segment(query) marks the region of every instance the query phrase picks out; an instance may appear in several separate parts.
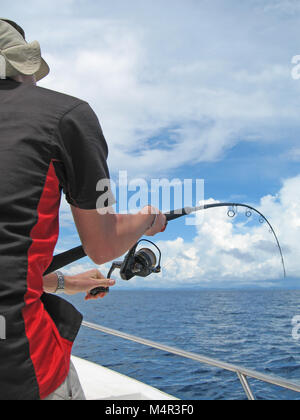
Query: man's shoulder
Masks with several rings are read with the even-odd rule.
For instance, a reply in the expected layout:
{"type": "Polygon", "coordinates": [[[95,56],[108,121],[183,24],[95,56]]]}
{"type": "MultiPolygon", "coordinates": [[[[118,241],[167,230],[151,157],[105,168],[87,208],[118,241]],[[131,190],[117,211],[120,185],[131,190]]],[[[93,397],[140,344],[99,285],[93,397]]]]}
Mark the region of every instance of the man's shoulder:
{"type": "Polygon", "coordinates": [[[34,86],[34,87],[31,91],[31,96],[35,97],[38,102],[45,104],[50,111],[62,116],[73,109],[82,104],[88,105],[87,102],[77,97],[46,88],[38,86],[34,86]]]}

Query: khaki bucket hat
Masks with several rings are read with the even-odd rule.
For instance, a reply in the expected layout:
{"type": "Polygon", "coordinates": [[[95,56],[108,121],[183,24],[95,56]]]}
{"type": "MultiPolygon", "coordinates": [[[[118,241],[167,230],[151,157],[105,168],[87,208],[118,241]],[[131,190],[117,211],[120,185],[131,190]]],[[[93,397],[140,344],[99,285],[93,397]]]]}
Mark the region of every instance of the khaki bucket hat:
{"type": "Polygon", "coordinates": [[[14,22],[0,17],[0,59],[2,55],[6,63],[6,77],[14,77],[20,74],[23,75],[35,75],[37,81],[38,81],[47,76],[50,70],[47,64],[41,56],[41,50],[40,45],[36,40],[30,43],[26,43],[24,31],[14,22]]]}

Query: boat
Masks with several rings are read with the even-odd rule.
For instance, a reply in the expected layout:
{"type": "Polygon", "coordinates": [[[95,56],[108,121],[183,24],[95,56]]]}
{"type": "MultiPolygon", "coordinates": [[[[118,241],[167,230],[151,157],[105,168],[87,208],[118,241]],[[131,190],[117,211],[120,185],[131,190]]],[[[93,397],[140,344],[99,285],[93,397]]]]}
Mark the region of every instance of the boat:
{"type": "MultiPolygon", "coordinates": [[[[87,400],[157,400],[180,400],[176,396],[172,396],[147,384],[141,382],[94,363],[72,356],[72,360],[75,366],[87,400]]],[[[231,364],[214,359],[195,353],[187,352],[183,350],[128,334],[99,325],[84,321],[83,326],[99,332],[121,338],[169,353],[196,361],[200,363],[204,364],[235,373],[240,381],[242,387],[245,393],[245,399],[252,400],[256,399],[254,394],[249,384],[248,378],[252,378],[267,384],[275,385],[284,389],[295,391],[300,394],[300,383],[289,381],[283,378],[268,375],[236,365],[231,364]]],[[[202,398],[205,399],[205,394],[202,398]]]]}
{"type": "Polygon", "coordinates": [[[174,400],[176,398],[148,385],[99,365],[74,356],[72,356],[72,361],[76,369],[83,389],[87,400],[154,400],[174,400]]]}

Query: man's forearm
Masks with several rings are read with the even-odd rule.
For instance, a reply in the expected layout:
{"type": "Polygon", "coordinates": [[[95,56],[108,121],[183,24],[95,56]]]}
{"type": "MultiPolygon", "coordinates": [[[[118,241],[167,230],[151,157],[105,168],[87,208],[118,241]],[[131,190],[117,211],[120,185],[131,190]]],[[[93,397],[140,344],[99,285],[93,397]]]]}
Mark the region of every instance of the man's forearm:
{"type": "Polygon", "coordinates": [[[133,215],[126,215],[116,214],[111,211],[107,214],[101,215],[95,210],[83,210],[72,207],[73,215],[82,244],[86,253],[96,264],[100,265],[118,258],[128,251],[145,233],[147,234],[153,223],[156,219],[154,233],[157,233],[163,229],[165,221],[165,216],[161,215],[156,216],[150,206],[137,214],[133,215]]]}
{"type": "Polygon", "coordinates": [[[142,214],[141,213],[134,215],[126,215],[116,214],[116,222],[114,225],[114,229],[110,231],[111,239],[109,242],[111,245],[116,244],[115,253],[118,254],[113,259],[119,257],[125,253],[129,249],[146,233],[151,226],[154,221],[155,215],[151,214],[142,214]]]}
{"type": "Polygon", "coordinates": [[[113,214],[101,216],[102,220],[102,232],[99,236],[98,244],[94,244],[93,248],[96,252],[96,256],[90,253],[91,247],[86,249],[88,255],[99,265],[118,258],[128,251],[145,233],[150,227],[154,219],[155,215],[139,213],[135,215],[129,215],[113,214]]]}

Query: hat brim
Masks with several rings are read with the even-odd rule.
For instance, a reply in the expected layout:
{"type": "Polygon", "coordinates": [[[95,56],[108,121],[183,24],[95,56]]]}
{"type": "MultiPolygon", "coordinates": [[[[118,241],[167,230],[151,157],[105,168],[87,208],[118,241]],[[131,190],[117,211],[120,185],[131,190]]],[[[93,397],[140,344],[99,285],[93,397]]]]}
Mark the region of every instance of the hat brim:
{"type": "Polygon", "coordinates": [[[36,81],[38,81],[44,78],[49,74],[50,70],[49,66],[43,58],[41,58],[41,65],[39,69],[35,74],[36,81]]]}

